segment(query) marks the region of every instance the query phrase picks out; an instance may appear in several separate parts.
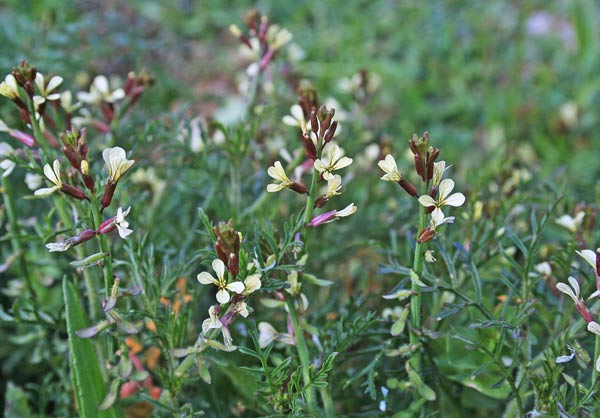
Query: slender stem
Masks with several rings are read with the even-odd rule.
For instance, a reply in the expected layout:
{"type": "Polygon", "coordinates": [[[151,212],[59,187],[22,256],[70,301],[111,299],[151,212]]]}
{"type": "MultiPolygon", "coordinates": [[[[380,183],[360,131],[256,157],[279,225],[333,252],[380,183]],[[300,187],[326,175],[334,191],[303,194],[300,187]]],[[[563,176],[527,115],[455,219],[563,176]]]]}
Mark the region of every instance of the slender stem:
{"type": "Polygon", "coordinates": [[[308,407],[311,411],[315,411],[317,408],[315,392],[311,384],[310,371],[310,357],[306,341],[304,335],[303,328],[301,327],[294,303],[293,297],[286,297],[286,303],[288,310],[294,329],[294,333],[296,337],[296,345],[302,369],[303,382],[306,388],[306,395],[308,407]]]}
{"type": "Polygon", "coordinates": [[[325,410],[326,417],[330,418],[334,418],[335,416],[335,409],[331,395],[330,386],[329,384],[327,387],[324,387],[320,389],[321,398],[322,398],[325,410]]]}
{"type": "Polygon", "coordinates": [[[600,355],[600,336],[596,335],[595,341],[595,345],[594,356],[592,363],[593,367],[592,384],[593,385],[595,385],[598,379],[599,372],[597,371],[596,367],[596,363],[600,355]]]}
{"type": "MultiPolygon", "coordinates": [[[[307,199],[305,208],[304,217],[304,225],[306,225],[311,219],[312,214],[314,206],[316,191],[316,187],[318,179],[320,174],[317,170],[313,168],[313,173],[309,191],[309,195],[307,199]]],[[[306,241],[306,236],[305,239],[306,241]]]]}
{"type": "MultiPolygon", "coordinates": [[[[109,254],[103,259],[103,266],[105,290],[107,297],[109,296],[113,284],[112,261],[112,255],[109,250],[105,235],[99,234],[97,236],[99,244],[99,248],[100,252],[107,253],[109,254]]],[[[102,218],[96,196],[92,196],[91,201],[91,206],[94,229],[97,229],[102,222],[102,218]]]]}
{"type": "Polygon", "coordinates": [[[258,93],[262,77],[263,71],[260,66],[260,60],[259,62],[259,69],[255,77],[252,81],[252,83],[250,87],[250,91],[248,101],[246,108],[246,119],[248,119],[252,114],[258,98],[258,93]]]}
{"type": "MultiPolygon", "coordinates": [[[[411,298],[410,313],[411,315],[410,344],[419,344],[419,337],[418,333],[421,327],[421,287],[413,281],[411,285],[411,289],[414,293],[411,298]]],[[[422,244],[416,241],[413,263],[413,270],[420,279],[423,267],[422,244]]],[[[421,374],[422,364],[421,354],[420,350],[415,350],[411,358],[412,367],[417,373],[421,374]]],[[[419,204],[419,225],[417,234],[426,227],[426,208],[419,204]]],[[[423,183],[422,190],[422,194],[427,194],[428,183],[423,183]]]]}
{"type": "Polygon", "coordinates": [[[34,313],[37,319],[39,319],[38,315],[39,303],[39,298],[35,289],[28,267],[26,257],[26,253],[23,248],[20,237],[20,228],[18,221],[14,200],[12,194],[12,188],[10,182],[7,177],[2,177],[3,197],[10,226],[11,237],[10,239],[12,247],[18,258],[20,272],[24,279],[29,293],[31,294],[32,302],[34,309],[34,313]]]}

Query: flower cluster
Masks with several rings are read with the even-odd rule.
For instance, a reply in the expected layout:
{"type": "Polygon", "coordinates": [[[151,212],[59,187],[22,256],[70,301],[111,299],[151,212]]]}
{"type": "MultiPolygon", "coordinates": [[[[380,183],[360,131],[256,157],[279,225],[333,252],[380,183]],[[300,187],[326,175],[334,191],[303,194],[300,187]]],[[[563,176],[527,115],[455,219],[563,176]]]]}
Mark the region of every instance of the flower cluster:
{"type": "MultiPolygon", "coordinates": [[[[572,299],[578,312],[587,325],[587,330],[593,334],[600,335],[600,324],[594,320],[593,314],[587,307],[585,302],[580,295],[581,291],[579,283],[576,278],[570,276],[568,279],[569,284],[560,282],[556,286],[557,289],[568,296],[572,299]]],[[[596,290],[589,297],[589,299],[600,297],[600,268],[600,247],[595,252],[591,250],[587,250],[577,251],[577,254],[581,256],[593,269],[596,277],[596,290]]],[[[600,372],[600,356],[596,362],[596,370],[600,372]]],[[[561,359],[560,363],[568,360],[561,359]]]]}
{"type": "Polygon", "coordinates": [[[244,34],[238,26],[232,24],[229,28],[231,33],[242,42],[246,54],[250,56],[258,62],[261,70],[263,70],[269,65],[276,53],[292,39],[291,33],[286,29],[274,24],[270,23],[267,17],[254,10],[245,15],[244,21],[248,28],[248,34],[244,34]]]}
{"type": "Polygon", "coordinates": [[[249,311],[245,299],[250,295],[261,288],[261,273],[255,273],[255,264],[249,264],[244,272],[243,281],[240,277],[239,262],[240,257],[241,233],[235,230],[231,220],[228,223],[222,222],[214,230],[216,238],[215,248],[218,257],[212,261],[212,268],[215,275],[208,272],[202,272],[197,275],[198,282],[204,285],[213,285],[217,287],[216,298],[217,304],[209,308],[209,318],[203,321],[202,331],[205,336],[213,329],[220,329],[226,345],[231,345],[232,341],[229,329],[230,324],[239,316],[248,317],[249,311]],[[219,316],[227,303],[231,303],[222,316],[219,316]]]}
{"type": "Polygon", "coordinates": [[[414,157],[415,170],[423,182],[428,188],[429,193],[419,196],[417,189],[407,178],[402,175],[393,156],[388,154],[383,160],[379,161],[378,165],[385,173],[381,178],[381,180],[398,183],[410,196],[417,197],[420,205],[424,206],[431,215],[430,225],[420,231],[417,240],[420,243],[428,242],[437,235],[437,228],[446,223],[454,222],[454,217],[446,217],[442,209],[445,206],[459,207],[463,205],[466,199],[462,193],[451,193],[454,188],[454,181],[450,179],[442,179],[448,168],[445,161],[436,162],[440,150],[429,145],[429,136],[427,132],[421,137],[413,136],[409,141],[409,147],[414,157]]]}

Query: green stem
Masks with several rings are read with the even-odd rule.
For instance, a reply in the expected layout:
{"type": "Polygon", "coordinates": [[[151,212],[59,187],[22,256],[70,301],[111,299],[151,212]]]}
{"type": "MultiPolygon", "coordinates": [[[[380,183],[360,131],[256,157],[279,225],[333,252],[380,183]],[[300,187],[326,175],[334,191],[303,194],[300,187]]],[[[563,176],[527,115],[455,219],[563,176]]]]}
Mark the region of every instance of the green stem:
{"type": "MultiPolygon", "coordinates": [[[[107,253],[109,254],[103,259],[103,266],[105,290],[107,297],[110,296],[110,292],[113,284],[112,261],[112,255],[109,249],[105,235],[99,234],[97,236],[99,244],[99,248],[100,252],[107,253]]],[[[91,205],[93,224],[93,228],[97,229],[102,222],[102,217],[96,196],[92,196],[91,201],[91,205]]]]}
{"type": "Polygon", "coordinates": [[[246,106],[245,119],[247,120],[252,114],[258,98],[258,94],[260,83],[262,76],[263,72],[260,66],[260,62],[258,62],[259,66],[259,69],[256,75],[251,84],[247,107],[246,106]]]}
{"type": "Polygon", "coordinates": [[[314,390],[311,384],[310,371],[310,357],[306,341],[304,336],[304,332],[299,320],[296,310],[293,297],[286,297],[286,303],[288,310],[294,329],[294,333],[296,337],[296,345],[302,369],[303,382],[306,388],[306,395],[308,407],[312,412],[317,410],[316,398],[314,390]]]}
{"type": "MultiPolygon", "coordinates": [[[[410,340],[410,344],[419,344],[419,334],[421,326],[421,287],[412,280],[411,289],[414,293],[411,298],[410,313],[411,319],[410,340]]],[[[423,261],[422,244],[416,241],[413,263],[413,270],[420,279],[422,274],[423,266],[423,261]]],[[[411,364],[413,368],[417,373],[421,374],[422,368],[421,350],[415,350],[411,358],[411,364]]],[[[419,225],[417,234],[426,227],[426,208],[419,204],[419,225]]],[[[427,194],[428,183],[423,183],[422,194],[427,194]]]]}
{"type": "Polygon", "coordinates": [[[330,386],[329,384],[327,387],[324,387],[320,389],[321,398],[322,398],[325,410],[326,417],[331,418],[335,418],[335,409],[331,395],[330,386]]]}
{"type": "Polygon", "coordinates": [[[39,298],[35,289],[28,267],[26,257],[26,251],[24,251],[21,241],[20,227],[18,223],[18,219],[14,201],[12,194],[12,188],[8,177],[2,177],[3,197],[10,226],[11,237],[10,239],[12,247],[18,258],[20,272],[26,283],[27,289],[31,296],[32,304],[34,308],[34,312],[37,319],[39,319],[38,313],[39,305],[39,298]]]}
{"type": "Polygon", "coordinates": [[[593,367],[592,384],[593,385],[595,385],[598,379],[598,375],[599,373],[596,368],[596,360],[597,362],[599,355],[600,357],[600,336],[596,335],[595,341],[595,345],[594,356],[592,363],[593,367]]]}

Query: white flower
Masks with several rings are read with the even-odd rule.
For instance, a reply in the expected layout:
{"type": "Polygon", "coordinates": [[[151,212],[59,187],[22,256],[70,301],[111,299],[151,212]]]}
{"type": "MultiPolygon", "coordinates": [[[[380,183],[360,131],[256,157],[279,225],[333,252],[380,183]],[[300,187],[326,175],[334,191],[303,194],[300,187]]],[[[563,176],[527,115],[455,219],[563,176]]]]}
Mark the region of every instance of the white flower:
{"type": "Polygon", "coordinates": [[[113,103],[124,98],[125,94],[124,90],[120,88],[111,91],[108,80],[105,75],[99,75],[95,77],[89,92],[81,92],[77,93],[77,98],[82,102],[90,104],[98,104],[101,102],[113,103]]]}
{"type": "Polygon", "coordinates": [[[246,302],[243,302],[243,301],[236,304],[235,304],[234,308],[238,314],[245,318],[249,316],[249,311],[248,311],[246,302]]]}
{"type": "Polygon", "coordinates": [[[202,284],[215,284],[219,289],[216,296],[217,301],[221,304],[224,304],[229,302],[231,298],[228,291],[230,291],[239,294],[244,291],[244,282],[236,281],[227,284],[225,277],[225,265],[219,258],[212,261],[212,267],[218,278],[213,277],[210,273],[206,272],[199,273],[197,276],[198,281],[202,284]]]}
{"type": "Polygon", "coordinates": [[[48,180],[54,184],[55,186],[49,188],[45,188],[39,189],[34,192],[34,195],[39,196],[47,196],[62,188],[62,182],[60,176],[60,163],[58,160],[54,160],[52,168],[49,164],[45,164],[43,169],[44,173],[48,180]]]}
{"type": "Polygon", "coordinates": [[[11,174],[16,166],[15,162],[6,157],[14,154],[14,150],[8,143],[2,142],[0,145],[0,169],[2,169],[2,177],[6,177],[11,174]]]}
{"type": "Polygon", "coordinates": [[[544,261],[534,266],[534,268],[540,275],[545,276],[550,276],[552,273],[551,265],[546,261],[544,261]]]}
{"type": "Polygon", "coordinates": [[[558,290],[572,298],[575,303],[578,304],[580,303],[579,292],[580,294],[580,289],[579,285],[577,281],[574,277],[570,276],[568,280],[571,286],[561,282],[560,282],[555,286],[558,290]]]}
{"type": "Polygon", "coordinates": [[[72,91],[66,91],[62,92],[60,96],[60,102],[61,106],[66,113],[71,114],[73,113],[81,107],[81,103],[79,102],[73,103],[73,96],[71,92],[72,91]]]}
{"type": "Polygon", "coordinates": [[[304,117],[304,114],[302,108],[299,104],[293,104],[290,109],[290,115],[285,115],[282,119],[283,123],[289,126],[296,127],[300,127],[303,133],[305,133],[307,129],[307,122],[304,117]]]}
{"type": "Polygon", "coordinates": [[[323,173],[323,177],[327,182],[327,190],[324,196],[325,199],[328,200],[332,198],[333,196],[340,195],[340,191],[342,184],[342,180],[340,175],[335,175],[328,172],[323,173]]]}
{"type": "Polygon", "coordinates": [[[4,96],[10,99],[14,99],[14,98],[18,97],[18,86],[17,82],[15,78],[12,74],[8,74],[5,78],[3,82],[0,83],[0,95],[4,96]]]}
{"type": "Polygon", "coordinates": [[[563,215],[558,218],[555,222],[559,225],[565,228],[574,233],[576,232],[578,228],[582,223],[585,216],[585,212],[580,211],[573,217],[569,215],[563,215]]]}
{"type": "Polygon", "coordinates": [[[342,210],[336,211],[335,216],[336,218],[345,217],[349,216],[353,214],[357,211],[357,207],[356,207],[353,202],[346,207],[342,210]]]}
{"type": "Polygon", "coordinates": [[[450,168],[450,166],[446,167],[446,162],[444,161],[440,161],[438,162],[434,162],[433,177],[433,184],[436,188],[437,187],[439,186],[443,176],[444,172],[450,168]]]}
{"type": "Polygon", "coordinates": [[[52,101],[57,100],[61,97],[60,93],[52,93],[52,91],[56,89],[63,82],[63,78],[58,76],[53,76],[46,85],[44,77],[42,73],[36,72],[35,83],[40,94],[41,95],[34,95],[33,100],[36,106],[38,106],[47,101],[45,100],[52,101]]]}
{"type": "Polygon", "coordinates": [[[31,173],[26,173],[24,180],[28,188],[33,191],[37,189],[42,185],[43,177],[37,174],[31,173]]]}
{"type": "Polygon", "coordinates": [[[107,148],[103,150],[102,154],[103,158],[107,165],[110,179],[110,181],[116,183],[120,178],[133,164],[135,160],[127,160],[126,153],[124,149],[120,147],[116,147],[112,148],[107,148]]]}
{"type": "Polygon", "coordinates": [[[274,183],[268,184],[267,189],[268,192],[277,192],[283,189],[292,185],[292,181],[288,177],[285,172],[280,162],[276,161],[273,166],[269,167],[267,171],[268,175],[274,179],[279,181],[279,184],[274,183]]]}
{"type": "Polygon", "coordinates": [[[120,237],[124,239],[133,232],[130,228],[128,230],[129,224],[124,218],[129,214],[131,207],[130,207],[124,212],[121,207],[119,207],[116,214],[115,219],[115,224],[120,237]]]}
{"type": "Polygon", "coordinates": [[[353,160],[343,155],[343,150],[335,143],[332,142],[327,144],[324,153],[325,154],[321,159],[317,159],[314,163],[314,167],[317,171],[321,173],[326,172],[332,172],[343,168],[348,166],[352,164],[353,160]]]}
{"type": "Polygon", "coordinates": [[[587,329],[588,331],[597,335],[600,335],[600,324],[594,321],[592,321],[587,324],[587,329]]]}
{"type": "Polygon", "coordinates": [[[53,243],[49,243],[44,246],[50,251],[48,252],[62,252],[66,251],[72,247],[72,242],[67,240],[67,241],[53,243]]]}
{"type": "Polygon", "coordinates": [[[209,309],[208,314],[209,312],[209,318],[203,321],[202,326],[202,331],[205,336],[207,332],[211,329],[218,329],[222,328],[222,324],[218,316],[215,311],[215,306],[211,306],[209,309]]]}
{"type": "Polygon", "coordinates": [[[586,249],[587,250],[577,251],[575,252],[579,255],[596,271],[597,267],[595,266],[597,266],[596,261],[597,263],[597,255],[594,251],[586,249]]]}
{"type": "Polygon", "coordinates": [[[425,261],[429,263],[432,263],[438,260],[433,256],[434,251],[432,250],[427,250],[426,252],[425,250],[424,257],[425,261]]]}
{"type": "Polygon", "coordinates": [[[439,188],[437,201],[428,195],[423,195],[419,197],[420,204],[426,207],[434,206],[435,208],[432,213],[432,218],[437,225],[445,219],[445,218],[441,208],[446,205],[456,207],[461,206],[465,201],[465,196],[461,193],[455,193],[451,195],[450,194],[454,187],[454,181],[450,179],[446,179],[441,181],[439,188]]]}
{"type": "Polygon", "coordinates": [[[258,324],[259,336],[259,346],[263,349],[265,348],[275,340],[278,334],[276,330],[272,325],[267,322],[261,322],[258,324]]]}
{"type": "Polygon", "coordinates": [[[388,154],[385,159],[378,162],[378,165],[386,174],[381,177],[381,180],[394,182],[398,182],[403,178],[399,171],[397,165],[396,161],[392,155],[388,154]]]}
{"type": "Polygon", "coordinates": [[[260,279],[261,278],[261,274],[253,274],[249,276],[244,280],[244,288],[243,295],[247,296],[251,294],[257,290],[261,288],[262,283],[260,279]]]}

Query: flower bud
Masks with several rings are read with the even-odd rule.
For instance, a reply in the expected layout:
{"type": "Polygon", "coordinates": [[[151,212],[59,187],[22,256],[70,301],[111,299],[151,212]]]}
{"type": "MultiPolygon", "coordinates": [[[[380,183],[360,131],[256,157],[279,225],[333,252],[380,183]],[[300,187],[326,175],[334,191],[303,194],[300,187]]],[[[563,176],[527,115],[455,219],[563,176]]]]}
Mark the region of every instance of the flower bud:
{"type": "Polygon", "coordinates": [[[434,228],[429,227],[427,227],[421,231],[418,236],[417,241],[417,242],[421,244],[424,243],[431,241],[437,234],[437,233],[434,228]]]}
{"type": "Polygon", "coordinates": [[[334,121],[326,132],[324,138],[324,142],[326,143],[330,142],[335,134],[338,125],[338,121],[334,121]]]}
{"type": "Polygon", "coordinates": [[[101,200],[102,208],[102,210],[110,205],[117,185],[117,183],[109,180],[105,186],[105,190],[103,196],[101,200]]]}
{"type": "Polygon", "coordinates": [[[79,200],[89,200],[86,195],[84,191],[80,189],[65,183],[63,183],[60,189],[62,192],[75,198],[79,200]]]}

